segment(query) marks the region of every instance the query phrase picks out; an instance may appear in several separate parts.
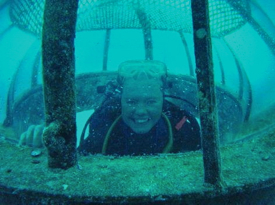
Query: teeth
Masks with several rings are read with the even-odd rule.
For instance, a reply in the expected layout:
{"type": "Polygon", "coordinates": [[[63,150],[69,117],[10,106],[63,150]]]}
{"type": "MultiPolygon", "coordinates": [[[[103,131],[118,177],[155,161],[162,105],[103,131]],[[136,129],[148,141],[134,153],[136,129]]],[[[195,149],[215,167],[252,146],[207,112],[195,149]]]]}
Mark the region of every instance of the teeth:
{"type": "Polygon", "coordinates": [[[135,120],[136,123],[144,123],[148,121],[148,119],[138,119],[140,120],[135,120]]]}

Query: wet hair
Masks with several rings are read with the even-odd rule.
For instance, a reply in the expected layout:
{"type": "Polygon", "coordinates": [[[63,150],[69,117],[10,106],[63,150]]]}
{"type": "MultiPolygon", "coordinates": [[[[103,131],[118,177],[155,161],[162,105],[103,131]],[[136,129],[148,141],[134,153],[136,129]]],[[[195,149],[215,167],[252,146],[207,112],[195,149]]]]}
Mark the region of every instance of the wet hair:
{"type": "Polygon", "coordinates": [[[118,76],[117,80],[120,86],[123,86],[124,81],[127,79],[141,80],[144,79],[160,79],[163,83],[164,88],[166,84],[167,72],[167,68],[165,64],[159,61],[151,60],[131,60],[133,61],[128,61],[121,63],[118,69],[118,76]]]}

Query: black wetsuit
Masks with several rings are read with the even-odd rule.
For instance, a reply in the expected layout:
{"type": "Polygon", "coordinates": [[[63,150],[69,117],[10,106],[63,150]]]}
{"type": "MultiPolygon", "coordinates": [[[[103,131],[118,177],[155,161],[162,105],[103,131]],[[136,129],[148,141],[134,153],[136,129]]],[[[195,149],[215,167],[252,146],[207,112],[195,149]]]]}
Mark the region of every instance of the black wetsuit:
{"type": "MultiPolygon", "coordinates": [[[[132,131],[131,128],[127,126],[121,118],[119,119],[111,133],[106,149],[106,154],[111,155],[134,155],[153,154],[162,153],[168,142],[169,136],[168,124],[162,116],[155,126],[146,134],[137,134],[132,131]]],[[[191,151],[197,150],[201,148],[200,131],[197,120],[189,113],[183,110],[180,110],[177,106],[165,100],[163,106],[163,111],[170,121],[173,134],[173,145],[170,152],[173,153],[191,151]]],[[[102,153],[103,143],[109,128],[121,113],[121,108],[119,100],[113,100],[105,104],[95,111],[89,121],[89,134],[87,138],[80,141],[79,152],[84,155],[102,153]]]]}

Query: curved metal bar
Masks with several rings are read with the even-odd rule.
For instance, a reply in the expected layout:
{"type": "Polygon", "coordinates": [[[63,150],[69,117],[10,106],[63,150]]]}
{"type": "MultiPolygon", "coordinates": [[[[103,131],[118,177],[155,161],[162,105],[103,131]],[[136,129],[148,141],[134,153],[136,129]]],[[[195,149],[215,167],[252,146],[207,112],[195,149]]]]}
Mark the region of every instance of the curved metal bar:
{"type": "Polygon", "coordinates": [[[4,10],[4,6],[5,8],[9,3],[9,1],[7,0],[1,3],[0,4],[0,12],[3,8],[4,10]]]}
{"type": "Polygon", "coordinates": [[[273,55],[275,55],[275,42],[274,38],[271,37],[251,15],[244,9],[240,6],[239,6],[237,1],[234,1],[226,0],[228,4],[229,4],[235,9],[233,10],[239,11],[240,15],[248,22],[249,22],[254,29],[264,41],[269,48],[273,55]]]}
{"type": "Polygon", "coordinates": [[[4,36],[15,26],[11,25],[10,26],[6,28],[3,32],[0,33],[0,41],[3,37],[4,39],[4,36]]]}
{"type": "Polygon", "coordinates": [[[252,102],[253,102],[252,95],[252,89],[251,84],[246,73],[239,60],[235,54],[233,50],[227,42],[226,42],[224,38],[223,41],[229,50],[232,54],[234,58],[237,68],[239,75],[239,87],[240,85],[239,94],[239,99],[242,100],[243,100],[244,90],[244,80],[245,80],[248,86],[248,96],[247,103],[245,103],[246,107],[245,118],[244,116],[244,121],[248,121],[251,112],[252,102]]]}
{"type": "Polygon", "coordinates": [[[189,51],[187,42],[185,38],[182,30],[178,32],[180,33],[179,34],[181,39],[184,46],[184,48],[186,52],[188,62],[189,68],[189,73],[191,76],[195,76],[194,71],[194,67],[192,62],[191,57],[190,51],[189,51]]]}
{"type": "Polygon", "coordinates": [[[238,97],[240,100],[243,99],[243,95],[244,91],[243,86],[244,86],[244,82],[242,69],[239,61],[236,56],[234,52],[232,50],[232,52],[236,65],[239,75],[239,95],[238,97]]]}
{"type": "Polygon", "coordinates": [[[5,126],[11,126],[13,123],[13,106],[14,102],[15,84],[17,76],[23,65],[26,59],[28,59],[28,57],[33,55],[32,49],[33,50],[36,46],[37,48],[37,44],[39,43],[37,39],[29,48],[26,52],[24,57],[23,58],[20,62],[19,67],[18,65],[17,69],[12,78],[8,93],[6,108],[6,117],[3,124],[5,126]]]}
{"type": "Polygon", "coordinates": [[[250,4],[251,4],[257,8],[265,17],[268,21],[268,23],[272,25],[274,28],[275,30],[275,26],[272,20],[266,13],[258,3],[254,0],[250,0],[250,4]]]}
{"type": "Polygon", "coordinates": [[[221,38],[221,39],[232,54],[235,61],[235,62],[239,76],[239,92],[238,97],[241,101],[243,98],[243,92],[244,94],[243,88],[244,82],[243,78],[243,74],[241,66],[238,59],[237,58],[232,48],[231,47],[224,38],[221,38]]]}
{"type": "Polygon", "coordinates": [[[106,32],[104,46],[103,61],[103,71],[107,71],[108,57],[109,48],[110,42],[110,37],[111,29],[107,29],[106,32]]]}
{"type": "Polygon", "coordinates": [[[217,52],[217,48],[216,48],[215,44],[212,44],[217,55],[218,60],[221,72],[221,76],[222,80],[221,79],[221,84],[224,85],[226,84],[225,79],[224,67],[222,63],[221,58],[218,51],[217,52]]]}
{"type": "Polygon", "coordinates": [[[31,82],[31,86],[32,88],[37,86],[38,82],[38,74],[39,68],[41,57],[41,51],[39,50],[36,55],[32,70],[31,82]]]}
{"type": "Polygon", "coordinates": [[[251,113],[252,105],[253,101],[252,88],[251,84],[246,73],[244,69],[242,69],[244,73],[245,79],[247,80],[248,86],[248,101],[246,105],[247,105],[245,114],[244,121],[248,121],[251,113]]]}
{"type": "Polygon", "coordinates": [[[153,60],[153,50],[152,39],[151,28],[151,24],[147,17],[146,13],[144,11],[137,7],[136,10],[135,10],[139,20],[142,27],[144,40],[145,52],[145,59],[148,60],[153,60]]]}

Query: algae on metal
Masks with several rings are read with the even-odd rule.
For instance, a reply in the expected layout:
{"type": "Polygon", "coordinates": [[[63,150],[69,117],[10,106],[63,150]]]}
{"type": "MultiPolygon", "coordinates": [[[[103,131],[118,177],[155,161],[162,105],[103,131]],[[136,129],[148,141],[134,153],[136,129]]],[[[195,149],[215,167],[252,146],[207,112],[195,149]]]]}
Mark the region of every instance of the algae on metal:
{"type": "Polygon", "coordinates": [[[213,65],[212,48],[209,13],[208,0],[198,0],[196,1],[191,1],[193,28],[193,32],[196,67],[196,74],[198,91],[199,111],[201,130],[202,144],[204,167],[204,178],[206,183],[210,183],[222,189],[223,182],[221,174],[221,164],[219,146],[218,128],[217,109],[214,75],[213,65]]]}
{"type": "Polygon", "coordinates": [[[32,149],[27,147],[20,148],[2,139],[0,143],[1,148],[0,153],[1,158],[0,165],[0,202],[7,202],[15,204],[27,204],[31,203],[48,204],[75,204],[100,202],[101,203],[139,203],[152,202],[180,204],[184,203],[189,204],[205,202],[220,204],[239,203],[249,199],[250,202],[267,202],[274,198],[275,184],[275,129],[258,132],[256,137],[244,143],[239,143],[221,147],[222,173],[226,186],[221,190],[216,190],[215,187],[204,183],[203,164],[202,154],[200,151],[181,154],[174,154],[150,156],[126,157],[103,156],[97,155],[85,157],[79,157],[79,164],[66,170],[60,169],[52,169],[47,166],[46,149],[40,157],[31,157],[32,149]]]}
{"type": "Polygon", "coordinates": [[[47,146],[49,159],[48,162],[50,167],[57,168],[68,168],[75,165],[77,162],[76,147],[76,122],[75,77],[75,69],[74,44],[76,21],[77,16],[78,0],[45,0],[44,19],[42,41],[43,77],[44,96],[45,108],[45,120],[46,128],[43,137],[46,148],[47,146]]]}

